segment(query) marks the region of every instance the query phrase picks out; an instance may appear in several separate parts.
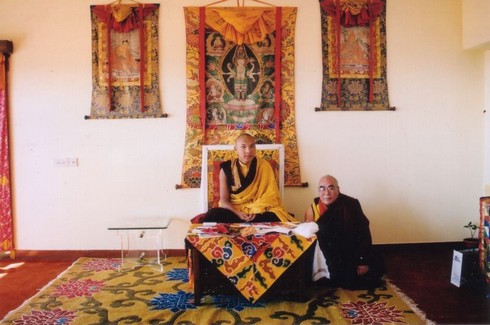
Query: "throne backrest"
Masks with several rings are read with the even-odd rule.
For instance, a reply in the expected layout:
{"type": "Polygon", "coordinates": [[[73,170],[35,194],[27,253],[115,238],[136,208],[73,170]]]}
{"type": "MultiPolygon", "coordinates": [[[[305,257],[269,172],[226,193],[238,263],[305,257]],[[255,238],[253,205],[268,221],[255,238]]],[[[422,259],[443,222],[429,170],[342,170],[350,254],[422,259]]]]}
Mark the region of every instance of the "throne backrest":
{"type": "MultiPolygon", "coordinates": [[[[206,212],[209,208],[218,207],[219,201],[219,174],[221,162],[237,157],[234,149],[234,145],[204,145],[202,149],[201,191],[202,212],[206,212]]],[[[271,165],[275,173],[277,184],[280,192],[281,198],[283,198],[284,186],[284,146],[281,144],[256,144],[256,156],[268,161],[271,165]]]]}

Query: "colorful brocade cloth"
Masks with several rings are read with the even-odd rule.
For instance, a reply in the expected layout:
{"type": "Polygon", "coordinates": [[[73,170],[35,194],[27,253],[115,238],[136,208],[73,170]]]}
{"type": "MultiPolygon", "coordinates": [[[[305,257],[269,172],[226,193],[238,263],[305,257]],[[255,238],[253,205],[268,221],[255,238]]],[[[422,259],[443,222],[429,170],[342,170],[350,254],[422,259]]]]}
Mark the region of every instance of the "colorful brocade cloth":
{"type": "Polygon", "coordinates": [[[159,86],[159,36],[158,32],[159,10],[159,4],[115,4],[111,5],[91,5],[92,41],[92,98],[90,114],[87,118],[96,119],[153,118],[159,118],[164,116],[161,104],[159,86]]]}
{"type": "Polygon", "coordinates": [[[177,188],[199,188],[201,183],[202,145],[231,145],[241,133],[246,132],[255,137],[257,143],[263,144],[282,143],[285,149],[285,167],[284,182],[285,186],[302,186],[295,119],[295,95],[294,72],[295,30],[297,7],[229,7],[217,8],[209,7],[184,7],[186,30],[186,77],[187,93],[186,124],[182,180],[177,188]]]}
{"type": "Polygon", "coordinates": [[[389,103],[387,72],[386,10],[386,0],[320,0],[321,14],[323,65],[323,74],[322,97],[320,111],[360,111],[395,110],[389,103]]]}
{"type": "MultiPolygon", "coordinates": [[[[316,240],[316,236],[306,238],[298,235],[273,232],[262,234],[257,234],[245,237],[238,234],[228,234],[201,236],[193,233],[193,229],[203,225],[194,223],[190,228],[186,240],[194,247],[225,276],[232,282],[245,299],[251,302],[256,302],[280,277],[316,240]]],[[[229,227],[241,228],[239,224],[230,224],[229,227]]],[[[269,223],[266,225],[281,225],[281,223],[269,223]]]]}

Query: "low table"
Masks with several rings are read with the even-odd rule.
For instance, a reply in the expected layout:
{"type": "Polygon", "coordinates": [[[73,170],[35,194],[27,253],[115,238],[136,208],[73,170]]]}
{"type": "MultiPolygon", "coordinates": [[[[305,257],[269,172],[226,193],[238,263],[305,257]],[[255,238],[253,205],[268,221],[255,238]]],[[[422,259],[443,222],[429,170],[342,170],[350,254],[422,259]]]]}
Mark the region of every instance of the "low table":
{"type": "MultiPolygon", "coordinates": [[[[219,233],[208,233],[196,234],[196,229],[201,228],[202,224],[192,224],[186,237],[186,244],[190,259],[190,281],[194,291],[194,305],[200,305],[202,296],[207,294],[214,295],[225,294],[240,295],[251,303],[283,295],[289,297],[293,295],[302,300],[308,297],[306,291],[312,270],[311,265],[316,240],[316,236],[308,238],[290,233],[280,233],[274,232],[244,236],[231,229],[239,229],[243,226],[239,224],[218,224],[218,226],[228,228],[219,233]]],[[[256,223],[257,228],[264,225],[256,223]]]]}
{"type": "Polygon", "coordinates": [[[150,243],[153,241],[154,248],[152,249],[156,251],[156,257],[155,262],[145,263],[146,259],[144,258],[146,253],[142,252],[136,260],[137,265],[144,265],[149,264],[158,266],[159,270],[163,272],[163,266],[161,262],[161,251],[163,248],[163,231],[167,229],[171,222],[171,218],[159,217],[142,217],[138,218],[134,218],[122,219],[120,223],[116,225],[108,227],[107,230],[116,231],[120,238],[121,250],[121,265],[119,269],[123,267],[125,259],[125,251],[129,252],[131,248],[131,240],[130,242],[131,235],[135,235],[139,233],[139,239],[147,238],[150,243]]]}

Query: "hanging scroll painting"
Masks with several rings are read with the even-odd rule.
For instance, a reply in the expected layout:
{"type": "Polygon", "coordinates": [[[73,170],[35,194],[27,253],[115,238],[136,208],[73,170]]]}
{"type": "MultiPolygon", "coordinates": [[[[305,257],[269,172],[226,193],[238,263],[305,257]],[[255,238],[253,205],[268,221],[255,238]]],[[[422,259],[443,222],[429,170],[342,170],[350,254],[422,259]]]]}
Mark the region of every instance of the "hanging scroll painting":
{"type": "Polygon", "coordinates": [[[132,118],[164,117],[161,107],[159,88],[158,59],[158,24],[159,4],[123,4],[117,3],[110,5],[97,5],[91,6],[92,37],[92,97],[91,110],[89,118],[108,119],[132,118]]]}
{"type": "Polygon", "coordinates": [[[200,186],[201,160],[202,145],[213,144],[234,144],[235,138],[241,133],[245,131],[253,135],[258,143],[283,143],[285,147],[285,186],[301,186],[298,152],[295,127],[294,68],[294,32],[297,8],[289,7],[241,7],[184,7],[186,25],[187,93],[187,117],[182,182],[178,187],[196,188],[200,186]]]}
{"type": "Polygon", "coordinates": [[[319,111],[355,111],[394,110],[389,104],[386,59],[386,5],[385,0],[320,0],[322,35],[323,71],[322,102],[319,111]]]}

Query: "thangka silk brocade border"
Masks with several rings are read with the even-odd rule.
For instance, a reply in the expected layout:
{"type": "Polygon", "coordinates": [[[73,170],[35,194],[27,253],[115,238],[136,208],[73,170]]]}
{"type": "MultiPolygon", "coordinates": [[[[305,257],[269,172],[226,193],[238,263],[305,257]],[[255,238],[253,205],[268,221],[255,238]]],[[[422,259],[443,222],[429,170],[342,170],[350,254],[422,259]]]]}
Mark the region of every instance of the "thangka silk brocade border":
{"type": "Polygon", "coordinates": [[[281,83],[279,124],[274,109],[277,100],[275,79],[277,66],[275,62],[276,10],[272,8],[239,7],[235,8],[205,8],[205,33],[200,32],[202,9],[198,7],[185,7],[186,34],[187,96],[187,117],[181,188],[200,188],[201,173],[202,145],[217,144],[233,144],[237,136],[245,131],[253,135],[258,143],[283,143],[285,147],[285,186],[299,186],[301,182],[295,124],[294,68],[294,32],[297,9],[292,7],[281,7],[281,46],[280,75],[281,83]],[[260,20],[268,31],[258,42],[247,44],[245,40],[237,39],[238,44],[230,40],[215,29],[211,28],[210,24],[215,26],[220,15],[227,15],[232,10],[246,11],[253,10],[252,14],[259,15],[263,12],[260,20]],[[238,63],[241,58],[247,61],[245,77],[239,78],[238,63]],[[205,91],[201,87],[202,73],[205,73],[205,91]],[[200,46],[205,49],[206,54],[199,53],[200,46]],[[207,104],[203,111],[202,100],[207,104]],[[204,40],[200,39],[200,35],[204,34],[204,40]],[[204,72],[199,71],[205,65],[204,72]],[[207,21],[213,18],[214,22],[207,21]]]}
{"type": "Polygon", "coordinates": [[[158,29],[159,4],[146,4],[137,6],[127,5],[119,5],[123,7],[127,7],[131,14],[126,18],[127,28],[118,27],[117,22],[114,22],[116,13],[110,6],[91,6],[92,38],[92,96],[90,118],[103,119],[163,117],[159,89],[159,79],[158,46],[159,42],[158,29]],[[107,26],[112,26],[109,34],[107,26]]]}
{"type": "Polygon", "coordinates": [[[389,105],[387,73],[386,20],[386,0],[365,1],[365,17],[369,17],[370,23],[362,22],[361,17],[356,18],[348,13],[346,7],[341,5],[336,8],[338,0],[320,0],[322,35],[323,71],[323,79],[321,105],[317,110],[322,111],[352,111],[395,110],[389,105]],[[369,10],[376,11],[376,13],[370,13],[369,10]],[[370,4],[376,8],[369,8],[370,4]]]}

